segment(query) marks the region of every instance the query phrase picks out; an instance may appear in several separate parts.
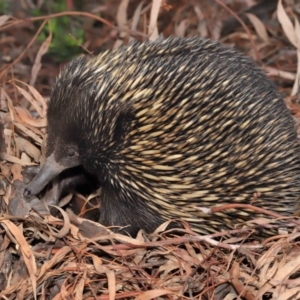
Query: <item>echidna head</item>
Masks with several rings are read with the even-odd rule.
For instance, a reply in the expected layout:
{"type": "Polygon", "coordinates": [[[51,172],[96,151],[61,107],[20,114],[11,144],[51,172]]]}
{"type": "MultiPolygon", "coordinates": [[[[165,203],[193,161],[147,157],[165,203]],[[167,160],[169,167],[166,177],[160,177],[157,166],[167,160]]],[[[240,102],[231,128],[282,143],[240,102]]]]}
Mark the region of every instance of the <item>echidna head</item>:
{"type": "Polygon", "coordinates": [[[124,135],[128,128],[130,115],[128,107],[123,107],[124,105],[116,98],[108,94],[111,90],[109,85],[113,83],[109,74],[98,74],[96,83],[93,69],[86,70],[88,56],[80,56],[69,64],[60,74],[53,88],[47,114],[48,126],[48,134],[46,158],[46,162],[34,179],[26,188],[24,194],[26,196],[34,195],[40,192],[50,181],[64,170],[70,168],[81,165],[90,173],[98,173],[102,170],[105,175],[105,167],[112,156],[114,156],[122,142],[124,135]]]}
{"type": "Polygon", "coordinates": [[[24,195],[27,196],[34,195],[42,191],[45,186],[53,179],[63,171],[70,168],[75,167],[81,164],[78,145],[75,141],[70,142],[70,139],[64,140],[63,138],[68,130],[68,127],[62,127],[59,131],[58,126],[60,123],[58,119],[54,126],[55,127],[51,126],[51,117],[50,120],[47,145],[46,161],[36,176],[29,185],[25,188],[24,195]]]}

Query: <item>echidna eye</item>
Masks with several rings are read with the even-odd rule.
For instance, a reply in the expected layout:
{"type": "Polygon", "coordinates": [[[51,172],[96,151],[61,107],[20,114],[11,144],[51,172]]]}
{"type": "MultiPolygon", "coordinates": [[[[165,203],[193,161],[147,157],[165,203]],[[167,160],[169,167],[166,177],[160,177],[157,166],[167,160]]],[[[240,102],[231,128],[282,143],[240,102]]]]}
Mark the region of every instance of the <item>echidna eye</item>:
{"type": "Polygon", "coordinates": [[[68,157],[70,157],[70,158],[75,156],[75,151],[72,150],[68,152],[68,157]]]}

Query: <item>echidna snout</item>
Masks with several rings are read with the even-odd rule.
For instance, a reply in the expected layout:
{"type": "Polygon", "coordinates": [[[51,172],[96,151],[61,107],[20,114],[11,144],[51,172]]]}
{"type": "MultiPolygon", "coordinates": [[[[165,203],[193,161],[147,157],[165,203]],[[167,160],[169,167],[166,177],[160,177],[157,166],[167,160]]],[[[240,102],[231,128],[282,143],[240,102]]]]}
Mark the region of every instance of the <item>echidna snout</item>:
{"type": "Polygon", "coordinates": [[[70,168],[75,167],[81,164],[80,162],[79,155],[77,148],[74,146],[67,145],[64,147],[60,144],[56,145],[59,147],[55,152],[48,156],[46,161],[39,172],[34,178],[27,186],[24,190],[24,196],[27,197],[38,194],[44,189],[46,185],[63,171],[70,168]]]}
{"type": "Polygon", "coordinates": [[[290,217],[299,209],[300,183],[300,149],[293,120],[287,109],[281,96],[266,75],[248,58],[236,51],[209,40],[193,38],[170,38],[154,42],[137,43],[93,56],[83,55],[70,62],[59,75],[53,88],[47,114],[48,128],[47,163],[27,189],[27,193],[37,193],[55,176],[65,168],[81,163],[86,171],[97,176],[101,184],[101,224],[111,226],[127,226],[126,230],[132,234],[141,229],[151,232],[164,220],[179,218],[189,222],[194,230],[201,233],[213,232],[232,228],[258,215],[250,210],[234,209],[207,215],[196,207],[211,207],[230,203],[255,205],[290,217]],[[69,145],[74,145],[80,155],[73,161],[63,149],[69,145]]]}

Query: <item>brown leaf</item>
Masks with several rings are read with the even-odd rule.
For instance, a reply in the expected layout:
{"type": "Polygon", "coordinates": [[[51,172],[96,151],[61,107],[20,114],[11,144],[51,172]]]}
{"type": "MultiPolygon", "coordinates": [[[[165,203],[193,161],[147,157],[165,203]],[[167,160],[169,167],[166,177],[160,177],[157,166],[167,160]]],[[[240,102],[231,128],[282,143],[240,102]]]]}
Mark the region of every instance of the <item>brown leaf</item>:
{"type": "Polygon", "coordinates": [[[31,76],[30,81],[30,86],[34,86],[37,76],[38,73],[41,68],[41,59],[44,54],[48,51],[52,38],[52,33],[50,30],[50,34],[42,44],[36,56],[34,64],[32,68],[31,76]]]}
{"type": "Polygon", "coordinates": [[[254,27],[255,30],[257,34],[265,43],[269,43],[270,42],[268,34],[265,26],[261,20],[255,15],[250,13],[246,13],[245,15],[246,15],[254,27]]]}
{"type": "Polygon", "coordinates": [[[0,219],[0,223],[5,226],[6,229],[9,230],[16,240],[17,241],[23,256],[24,261],[26,265],[31,281],[34,297],[35,300],[37,299],[36,288],[37,287],[36,282],[36,275],[37,269],[34,255],[31,249],[19,228],[12,222],[8,220],[2,219],[0,219]]]}
{"type": "Polygon", "coordinates": [[[163,0],[152,0],[152,4],[150,16],[149,27],[148,32],[149,36],[149,40],[153,41],[157,39],[159,36],[157,24],[157,21],[161,5],[162,1],[163,0]]]}
{"type": "Polygon", "coordinates": [[[149,291],[143,292],[138,296],[134,299],[137,300],[149,300],[165,295],[174,295],[174,292],[168,290],[160,289],[154,289],[149,291]]]}

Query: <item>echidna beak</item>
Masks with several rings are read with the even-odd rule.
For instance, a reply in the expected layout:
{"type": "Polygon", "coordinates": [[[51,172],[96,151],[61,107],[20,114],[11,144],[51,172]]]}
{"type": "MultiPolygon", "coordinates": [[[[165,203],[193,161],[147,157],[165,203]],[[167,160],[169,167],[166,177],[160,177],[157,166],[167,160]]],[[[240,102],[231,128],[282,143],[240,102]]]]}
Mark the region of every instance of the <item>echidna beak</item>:
{"type": "Polygon", "coordinates": [[[56,162],[54,158],[54,155],[50,155],[47,159],[45,163],[37,174],[32,181],[28,184],[23,193],[24,197],[28,198],[33,195],[35,195],[42,191],[47,184],[64,170],[68,168],[68,167],[62,165],[56,162]]]}

